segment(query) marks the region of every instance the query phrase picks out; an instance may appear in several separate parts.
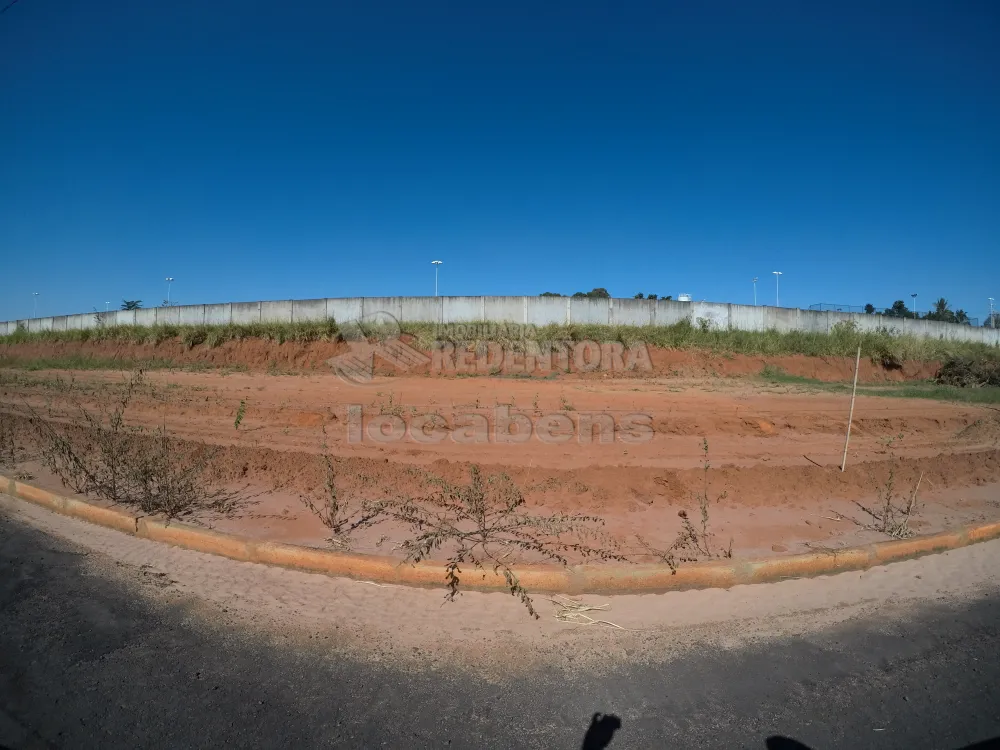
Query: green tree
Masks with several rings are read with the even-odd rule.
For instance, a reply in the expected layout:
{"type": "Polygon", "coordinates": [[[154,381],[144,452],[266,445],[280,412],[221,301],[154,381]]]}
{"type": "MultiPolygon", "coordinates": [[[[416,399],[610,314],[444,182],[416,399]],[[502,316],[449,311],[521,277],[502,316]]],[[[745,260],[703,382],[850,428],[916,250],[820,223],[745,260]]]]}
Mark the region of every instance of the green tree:
{"type": "Polygon", "coordinates": [[[638,293],[634,295],[634,299],[643,299],[644,297],[643,293],[638,293]]]}
{"type": "Polygon", "coordinates": [[[876,308],[871,303],[867,303],[864,308],[864,312],[867,314],[876,314],[876,308]]]}
{"type": "Polygon", "coordinates": [[[956,322],[956,314],[950,309],[948,301],[941,296],[934,304],[934,309],[925,316],[926,319],[942,322],[956,322]]]}
{"type": "Polygon", "coordinates": [[[912,312],[908,309],[903,300],[896,300],[890,308],[886,308],[883,314],[888,317],[906,318],[910,318],[914,317],[912,312]]]}
{"type": "Polygon", "coordinates": [[[142,308],[142,300],[123,300],[121,307],[122,310],[137,310],[142,308]]]}
{"type": "Polygon", "coordinates": [[[650,300],[656,300],[658,297],[658,295],[654,293],[652,294],[648,294],[646,298],[650,300]]]}
{"type": "Polygon", "coordinates": [[[565,295],[559,294],[561,293],[550,292],[544,292],[539,295],[539,296],[544,297],[562,297],[565,295]]]}
{"type": "Polygon", "coordinates": [[[598,288],[595,288],[589,292],[578,292],[571,295],[574,297],[607,298],[611,298],[609,292],[603,286],[598,288]]]}
{"type": "Polygon", "coordinates": [[[961,324],[970,324],[970,320],[968,314],[964,310],[960,309],[955,312],[955,322],[961,324]]]}

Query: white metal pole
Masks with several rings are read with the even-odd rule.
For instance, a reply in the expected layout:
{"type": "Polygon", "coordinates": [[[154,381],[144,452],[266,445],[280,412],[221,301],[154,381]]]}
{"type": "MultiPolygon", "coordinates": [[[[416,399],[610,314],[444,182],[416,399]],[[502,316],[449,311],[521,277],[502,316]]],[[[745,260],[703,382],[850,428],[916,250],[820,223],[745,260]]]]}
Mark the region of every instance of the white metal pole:
{"type": "Polygon", "coordinates": [[[435,260],[431,261],[434,266],[435,272],[435,297],[439,296],[438,295],[438,269],[442,262],[441,260],[435,260]]]}
{"type": "Polygon", "coordinates": [[[861,345],[859,344],[857,355],[852,394],[846,437],[841,470],[845,471],[851,428],[853,417],[853,412],[855,403],[856,391],[860,361],[861,351],[861,345]]]}
{"type": "Polygon", "coordinates": [[[755,276],[752,281],[753,285],[753,292],[754,306],[758,306],[757,305],[756,284],[758,280],[755,276]]]}
{"type": "Polygon", "coordinates": [[[32,318],[37,318],[37,305],[38,293],[33,291],[33,313],[32,318]]]}

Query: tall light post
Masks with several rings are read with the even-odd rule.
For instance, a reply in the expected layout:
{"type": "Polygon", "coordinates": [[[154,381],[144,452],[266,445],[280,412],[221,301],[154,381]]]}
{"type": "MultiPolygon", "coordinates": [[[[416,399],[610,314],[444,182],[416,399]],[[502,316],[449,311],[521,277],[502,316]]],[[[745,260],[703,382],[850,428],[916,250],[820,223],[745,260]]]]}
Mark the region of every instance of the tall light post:
{"type": "Polygon", "coordinates": [[[32,318],[37,318],[37,304],[39,292],[33,292],[33,311],[32,318]]]}
{"type": "Polygon", "coordinates": [[[990,322],[990,327],[995,329],[995,321],[994,317],[993,306],[994,298],[990,297],[988,298],[990,305],[990,314],[989,318],[990,322]]]}
{"type": "Polygon", "coordinates": [[[912,304],[912,311],[914,315],[914,319],[919,317],[917,309],[916,304],[917,293],[913,293],[910,295],[913,301],[912,304]]]}
{"type": "Polygon", "coordinates": [[[752,280],[753,286],[753,292],[754,306],[758,306],[757,305],[756,284],[759,278],[755,276],[752,280]]]}
{"type": "Polygon", "coordinates": [[[168,308],[170,305],[170,288],[171,284],[175,277],[166,277],[167,287],[167,297],[166,299],[168,308]]]}
{"type": "Polygon", "coordinates": [[[106,306],[106,312],[110,311],[109,310],[109,306],[110,302],[108,301],[107,300],[105,304],[106,306]]]}
{"type": "Polygon", "coordinates": [[[442,262],[441,260],[433,260],[432,263],[435,269],[435,297],[439,296],[438,295],[438,269],[442,262]]]}
{"type": "Polygon", "coordinates": [[[784,272],[776,271],[771,272],[775,275],[776,279],[776,307],[780,307],[779,290],[779,284],[780,276],[784,272]]]}

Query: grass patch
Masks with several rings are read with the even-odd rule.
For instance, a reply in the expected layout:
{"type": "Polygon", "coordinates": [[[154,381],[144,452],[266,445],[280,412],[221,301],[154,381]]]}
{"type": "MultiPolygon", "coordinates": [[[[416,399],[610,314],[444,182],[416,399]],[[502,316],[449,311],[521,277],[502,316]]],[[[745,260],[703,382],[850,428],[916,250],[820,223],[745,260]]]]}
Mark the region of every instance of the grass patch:
{"type": "Polygon", "coordinates": [[[0,367],[29,371],[48,370],[103,370],[168,369],[176,367],[174,361],[167,359],[157,359],[141,360],[126,358],[74,354],[58,356],[23,359],[14,357],[0,356],[0,367]]]}
{"type": "MultiPolygon", "coordinates": [[[[621,326],[590,324],[550,325],[537,327],[532,330],[532,340],[540,344],[589,340],[604,343],[618,342],[627,347],[642,344],[673,349],[701,349],[722,355],[775,356],[790,355],[854,357],[860,343],[863,355],[882,366],[893,367],[906,360],[937,361],[962,355],[984,360],[1000,361],[1000,347],[974,342],[952,341],[895,334],[887,330],[862,332],[850,323],[838,324],[831,333],[760,331],[716,330],[682,321],[668,326],[621,326]]],[[[447,334],[452,327],[427,323],[401,323],[402,332],[413,337],[418,348],[429,349],[441,330],[446,332],[439,340],[457,342],[447,334]]],[[[485,325],[484,336],[471,343],[496,343],[516,350],[525,346],[525,338],[513,338],[505,326],[499,325],[494,333],[485,325]]]]}
{"type": "MultiPolygon", "coordinates": [[[[903,398],[917,398],[975,404],[1000,404],[1000,387],[965,388],[956,386],[943,385],[930,382],[891,384],[858,386],[858,394],[867,396],[903,398]]],[[[766,365],[759,376],[768,383],[801,386],[815,390],[850,393],[851,384],[840,382],[827,382],[805,377],[792,375],[773,365],[766,365]]]]}
{"type": "Polygon", "coordinates": [[[156,370],[211,371],[215,372],[220,371],[227,373],[248,371],[248,367],[241,364],[216,364],[204,362],[181,364],[170,359],[160,358],[140,359],[73,354],[49,357],[38,357],[29,359],[5,356],[0,356],[0,368],[28,371],[57,370],[97,370],[130,371],[140,369],[147,371],[156,370]]]}
{"type": "Polygon", "coordinates": [[[304,343],[327,340],[340,340],[340,326],[332,319],[322,321],[310,321],[290,323],[264,323],[205,325],[104,326],[79,330],[30,332],[20,329],[11,334],[0,336],[0,344],[101,342],[156,345],[168,340],[180,340],[189,347],[205,344],[213,348],[226,342],[255,339],[275,341],[279,343],[292,342],[304,343]]]}
{"type": "Polygon", "coordinates": [[[832,383],[802,376],[793,375],[788,373],[778,366],[766,364],[759,376],[771,383],[780,384],[798,385],[838,389],[843,388],[843,383],[832,383]]]}
{"type": "Polygon", "coordinates": [[[874,396],[884,396],[902,398],[918,398],[976,404],[1000,404],[1000,387],[968,388],[930,384],[901,384],[899,385],[866,387],[858,389],[859,394],[874,396]]]}

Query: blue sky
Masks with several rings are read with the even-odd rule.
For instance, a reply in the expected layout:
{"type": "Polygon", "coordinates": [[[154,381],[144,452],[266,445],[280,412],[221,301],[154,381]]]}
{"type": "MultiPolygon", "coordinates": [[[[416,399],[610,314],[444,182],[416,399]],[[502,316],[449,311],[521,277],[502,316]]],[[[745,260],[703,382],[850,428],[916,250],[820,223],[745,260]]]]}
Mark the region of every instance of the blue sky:
{"type": "Polygon", "coordinates": [[[21,0],[0,16],[0,246],[3,274],[0,320],[28,316],[37,290],[39,315],[88,311],[126,298],[159,304],[173,275],[172,298],[183,303],[334,296],[433,294],[433,259],[441,259],[441,294],[531,294],[607,287],[616,297],[651,292],[749,304],[756,275],[760,303],[774,304],[774,270],[781,270],[781,304],[804,307],[817,302],[886,305],[917,292],[919,308],[940,295],[984,320],[989,296],[1000,296],[995,270],[1000,232],[1000,7],[991,2],[739,2],[352,3],[21,0]]]}

